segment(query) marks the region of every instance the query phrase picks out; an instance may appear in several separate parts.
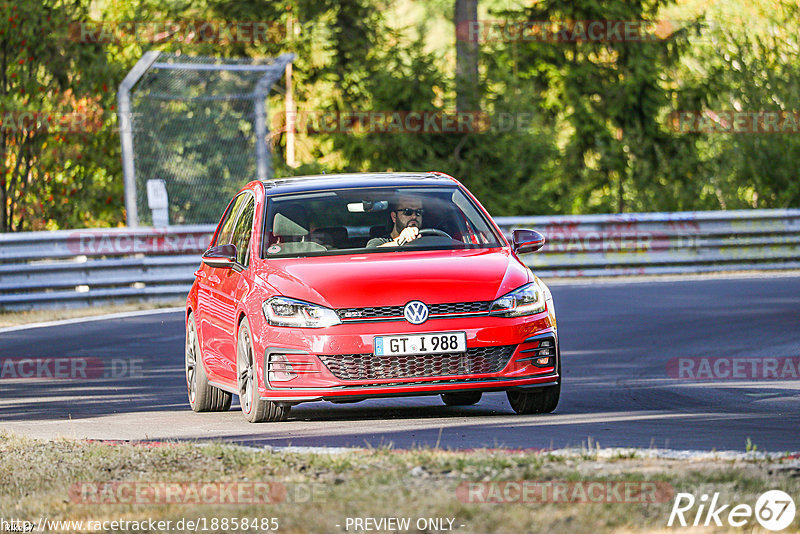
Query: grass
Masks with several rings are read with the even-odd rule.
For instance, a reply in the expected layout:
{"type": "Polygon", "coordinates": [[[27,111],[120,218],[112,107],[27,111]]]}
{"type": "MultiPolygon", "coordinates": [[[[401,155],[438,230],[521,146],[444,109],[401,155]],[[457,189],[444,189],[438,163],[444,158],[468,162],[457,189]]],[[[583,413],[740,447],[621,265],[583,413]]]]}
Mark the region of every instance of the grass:
{"type": "Polygon", "coordinates": [[[74,308],[60,308],[13,312],[0,312],[0,328],[27,324],[93,316],[117,313],[176,307],[181,307],[185,305],[185,299],[176,299],[165,301],[155,302],[139,301],[87,306],[74,308]]]}
{"type": "MultiPolygon", "coordinates": [[[[384,448],[327,453],[312,453],[238,447],[221,443],[111,444],[72,440],[39,441],[0,433],[0,517],[38,521],[41,516],[54,520],[173,520],[203,518],[277,517],[280,532],[299,533],[355,532],[345,529],[347,518],[410,517],[413,533],[417,519],[450,518],[457,533],[563,532],[576,533],[673,531],[666,524],[674,500],[668,497],[659,503],[469,503],[457,489],[467,482],[539,481],[652,481],[667,484],[676,492],[702,493],[721,492],[721,502],[754,504],[761,492],[779,488],[795,497],[800,495],[800,479],[793,470],[776,462],[659,460],[627,455],[605,459],[585,459],[579,454],[567,459],[552,453],[496,450],[446,451],[435,449],[395,450],[384,448]],[[285,490],[285,499],[273,504],[191,504],[175,502],[160,504],[83,503],[75,495],[76,483],[116,483],[137,482],[142,489],[165,483],[234,482],[242,484],[275,483],[285,490]]],[[[761,527],[754,521],[746,530],[758,532],[761,527]]],[[[742,531],[730,527],[721,531],[742,531]]]]}

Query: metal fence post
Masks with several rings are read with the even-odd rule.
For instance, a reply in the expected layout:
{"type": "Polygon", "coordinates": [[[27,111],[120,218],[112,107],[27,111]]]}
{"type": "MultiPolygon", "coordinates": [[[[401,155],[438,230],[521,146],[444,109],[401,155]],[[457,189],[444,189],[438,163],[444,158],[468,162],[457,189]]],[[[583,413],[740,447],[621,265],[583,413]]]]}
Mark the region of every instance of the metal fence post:
{"type": "Polygon", "coordinates": [[[272,175],[268,132],[267,97],[273,84],[281,78],[294,55],[285,53],[276,58],[216,58],[154,52],[147,52],[119,86],[118,98],[125,185],[125,200],[128,226],[135,227],[151,218],[148,212],[140,212],[144,185],[150,179],[164,180],[170,196],[170,218],[174,224],[210,224],[217,220],[221,200],[239,188],[242,177],[269,179],[272,175]]]}
{"type": "Polygon", "coordinates": [[[265,77],[260,80],[257,85],[254,92],[254,110],[256,141],[256,150],[257,178],[260,180],[266,180],[271,174],[269,155],[267,149],[265,100],[266,94],[264,87],[269,80],[265,77]]]}
{"type": "Polygon", "coordinates": [[[118,92],[118,121],[120,132],[124,181],[127,226],[131,227],[138,227],[138,217],[136,201],[136,189],[131,108],[130,103],[130,92],[134,85],[156,60],[161,53],[157,51],[150,51],[145,53],[120,84],[118,92]]]}

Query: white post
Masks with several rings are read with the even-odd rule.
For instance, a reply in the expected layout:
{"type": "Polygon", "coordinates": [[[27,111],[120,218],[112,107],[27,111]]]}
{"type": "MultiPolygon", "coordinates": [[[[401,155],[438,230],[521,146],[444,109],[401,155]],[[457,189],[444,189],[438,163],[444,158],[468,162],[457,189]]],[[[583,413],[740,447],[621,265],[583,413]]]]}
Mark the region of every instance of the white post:
{"type": "Polygon", "coordinates": [[[147,192],[148,204],[152,214],[152,225],[156,228],[162,228],[169,226],[169,220],[168,207],[169,209],[168,194],[166,188],[166,182],[162,179],[151,179],[147,181],[147,192]]]}

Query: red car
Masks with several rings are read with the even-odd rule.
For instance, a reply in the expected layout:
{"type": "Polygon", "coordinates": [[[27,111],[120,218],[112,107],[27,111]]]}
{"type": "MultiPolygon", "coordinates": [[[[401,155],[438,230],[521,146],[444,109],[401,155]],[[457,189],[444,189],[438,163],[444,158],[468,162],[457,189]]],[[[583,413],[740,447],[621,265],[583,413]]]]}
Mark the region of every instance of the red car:
{"type": "Polygon", "coordinates": [[[478,201],[454,177],[432,172],[323,175],[250,182],[232,200],[222,216],[187,299],[185,368],[189,399],[193,411],[222,411],[230,408],[232,394],[239,395],[242,411],[250,422],[284,420],[293,404],[323,400],[342,403],[382,397],[441,395],[445,405],[477,404],[483,392],[505,391],[515,413],[553,412],[560,396],[561,363],[554,308],[550,290],[516,256],[540,249],[545,237],[532,230],[515,230],[510,244],[478,201]]]}

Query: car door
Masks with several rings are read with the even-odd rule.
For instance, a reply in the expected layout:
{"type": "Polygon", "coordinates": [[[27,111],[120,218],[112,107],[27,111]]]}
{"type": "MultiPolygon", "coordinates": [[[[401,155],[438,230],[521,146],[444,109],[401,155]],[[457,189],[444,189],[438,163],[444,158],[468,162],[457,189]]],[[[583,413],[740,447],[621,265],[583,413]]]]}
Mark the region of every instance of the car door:
{"type": "MultiPolygon", "coordinates": [[[[227,339],[230,335],[227,325],[233,321],[233,304],[225,295],[223,288],[231,269],[216,268],[203,264],[199,270],[195,273],[198,279],[198,297],[197,324],[206,371],[211,380],[229,380],[233,378],[223,355],[227,339]]],[[[242,193],[231,202],[220,224],[220,229],[212,245],[220,245],[232,243],[236,221],[242,207],[250,195],[242,193]]]]}
{"type": "Polygon", "coordinates": [[[219,348],[221,357],[221,372],[225,378],[231,377],[236,380],[236,343],[237,317],[236,310],[241,299],[248,293],[250,284],[249,276],[250,272],[249,268],[250,248],[255,210],[255,200],[252,194],[248,194],[248,198],[244,203],[236,222],[231,240],[237,249],[237,263],[236,268],[226,270],[218,287],[218,300],[225,303],[225,312],[222,316],[223,322],[220,326],[221,335],[221,343],[219,348]]]}

